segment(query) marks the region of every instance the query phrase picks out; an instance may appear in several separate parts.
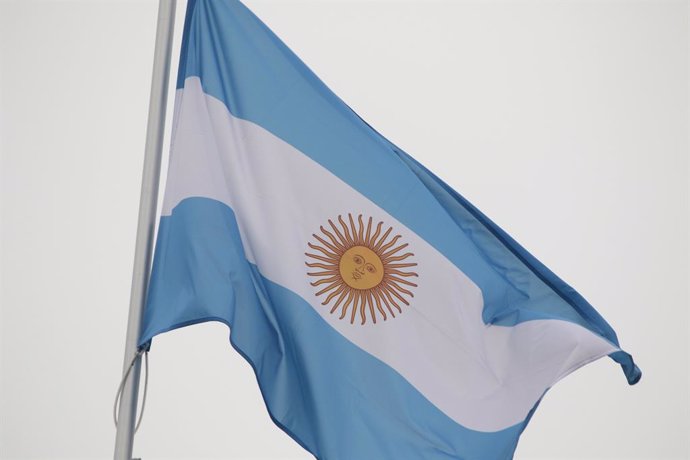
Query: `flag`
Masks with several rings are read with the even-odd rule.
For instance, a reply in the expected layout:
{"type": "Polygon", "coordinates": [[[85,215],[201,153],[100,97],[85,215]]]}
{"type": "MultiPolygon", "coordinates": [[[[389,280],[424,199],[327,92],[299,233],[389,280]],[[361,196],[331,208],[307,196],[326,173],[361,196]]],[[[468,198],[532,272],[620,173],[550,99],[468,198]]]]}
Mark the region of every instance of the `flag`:
{"type": "Polygon", "coordinates": [[[220,321],[230,326],[230,343],[253,367],[270,416],[288,435],[319,459],[511,459],[520,435],[545,392],[560,379],[586,363],[607,355],[621,364],[630,385],[641,377],[630,355],[620,348],[615,332],[585,300],[453,189],[367,124],[317,78],[259,19],[237,0],[189,0],[178,75],[169,168],[139,346],[148,347],[156,334],[204,321],[220,321]]]}

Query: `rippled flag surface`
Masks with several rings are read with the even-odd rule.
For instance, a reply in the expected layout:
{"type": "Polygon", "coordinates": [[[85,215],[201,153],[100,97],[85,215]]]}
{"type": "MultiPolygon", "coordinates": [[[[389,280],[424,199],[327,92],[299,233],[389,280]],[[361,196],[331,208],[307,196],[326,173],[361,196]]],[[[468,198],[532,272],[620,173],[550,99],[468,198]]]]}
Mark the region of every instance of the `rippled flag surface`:
{"type": "Polygon", "coordinates": [[[140,344],[146,347],[158,333],[213,319],[231,327],[230,342],[253,366],[269,413],[276,424],[318,459],[511,459],[520,435],[545,391],[561,378],[588,362],[607,355],[620,363],[631,385],[641,376],[630,355],[621,350],[614,331],[580,295],[551,272],[455,191],[368,125],[322,83],[261,21],[237,0],[189,0],[179,70],[168,175],[140,344]]]}

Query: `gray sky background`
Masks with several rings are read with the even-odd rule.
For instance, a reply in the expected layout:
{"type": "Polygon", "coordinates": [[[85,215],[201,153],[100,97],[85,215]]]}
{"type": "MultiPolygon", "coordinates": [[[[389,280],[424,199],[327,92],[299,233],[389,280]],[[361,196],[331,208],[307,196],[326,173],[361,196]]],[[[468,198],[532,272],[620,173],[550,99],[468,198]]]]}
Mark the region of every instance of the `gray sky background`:
{"type": "MultiPolygon", "coordinates": [[[[516,459],[689,459],[688,340],[688,3],[684,1],[563,0],[559,1],[305,1],[252,0],[246,2],[324,81],[370,124],[447,181],[589,300],[617,331],[623,347],[633,354],[643,371],[642,382],[629,388],[618,366],[605,358],[576,371],[549,391],[523,435],[516,459]]],[[[114,440],[111,411],[122,365],[157,7],[156,1],[0,1],[1,334],[0,457],[4,459],[111,459],[114,440]]],[[[135,444],[135,457],[181,459],[306,459],[311,457],[270,422],[250,366],[229,346],[226,326],[208,323],[165,334],[154,340],[147,411],[135,444]]],[[[176,68],[185,2],[179,1],[173,62],[176,68]]]]}

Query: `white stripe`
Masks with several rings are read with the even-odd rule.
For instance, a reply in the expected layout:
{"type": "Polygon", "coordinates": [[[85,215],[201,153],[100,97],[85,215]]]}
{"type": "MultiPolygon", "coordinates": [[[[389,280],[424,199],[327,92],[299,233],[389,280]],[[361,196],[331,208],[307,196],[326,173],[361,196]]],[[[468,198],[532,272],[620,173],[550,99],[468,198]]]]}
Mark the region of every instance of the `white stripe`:
{"type": "Polygon", "coordinates": [[[352,342],[395,369],[443,412],[463,426],[479,431],[497,431],[521,422],[545,390],[566,374],[587,362],[618,350],[605,340],[578,325],[566,321],[542,320],[525,322],[513,327],[486,326],[482,321],[482,293],[474,283],[428,243],[340,179],[293,147],[257,125],[234,117],[220,101],[204,94],[198,77],[189,77],[176,99],[176,119],[166,191],[162,214],[168,216],[179,202],[188,197],[207,197],[223,202],[235,210],[247,258],[257,265],[264,276],[300,295],[333,327],[352,342]],[[326,221],[350,213],[370,216],[392,226],[414,253],[419,276],[413,304],[392,320],[362,325],[339,319],[320,303],[324,297],[317,298],[305,269],[307,243],[326,221]]]}

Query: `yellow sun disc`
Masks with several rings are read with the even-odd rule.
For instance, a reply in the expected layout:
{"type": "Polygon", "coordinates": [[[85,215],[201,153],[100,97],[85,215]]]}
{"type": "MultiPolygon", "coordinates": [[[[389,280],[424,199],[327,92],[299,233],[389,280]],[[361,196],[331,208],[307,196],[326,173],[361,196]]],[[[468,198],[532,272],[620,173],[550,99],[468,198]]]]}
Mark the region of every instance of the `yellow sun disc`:
{"type": "Polygon", "coordinates": [[[350,248],[344,252],[339,261],[339,270],[342,280],[349,286],[355,289],[362,290],[370,289],[380,284],[384,275],[384,266],[379,256],[372,250],[364,246],[357,245],[350,248]]]}

